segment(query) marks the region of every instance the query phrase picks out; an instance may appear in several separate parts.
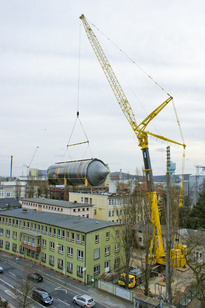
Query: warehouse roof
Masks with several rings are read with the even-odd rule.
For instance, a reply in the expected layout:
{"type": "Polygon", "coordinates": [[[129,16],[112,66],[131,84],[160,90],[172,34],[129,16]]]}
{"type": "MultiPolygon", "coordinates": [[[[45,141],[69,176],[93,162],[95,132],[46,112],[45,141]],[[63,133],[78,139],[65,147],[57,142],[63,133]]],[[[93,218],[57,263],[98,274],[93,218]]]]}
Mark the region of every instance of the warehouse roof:
{"type": "Polygon", "coordinates": [[[47,198],[25,198],[20,201],[27,202],[29,202],[41,204],[48,205],[56,206],[68,208],[79,207],[92,207],[93,205],[85,203],[79,203],[66,201],[60,200],[51,199],[47,198]]]}
{"type": "Polygon", "coordinates": [[[21,205],[15,198],[0,198],[0,209],[4,209],[8,208],[19,207],[20,209],[21,205]]]}
{"type": "Polygon", "coordinates": [[[101,220],[98,220],[84,217],[76,216],[61,214],[51,213],[40,211],[21,209],[13,209],[0,212],[0,217],[1,215],[32,221],[39,223],[42,223],[54,226],[82,232],[87,233],[109,227],[120,225],[120,223],[101,220]]]}

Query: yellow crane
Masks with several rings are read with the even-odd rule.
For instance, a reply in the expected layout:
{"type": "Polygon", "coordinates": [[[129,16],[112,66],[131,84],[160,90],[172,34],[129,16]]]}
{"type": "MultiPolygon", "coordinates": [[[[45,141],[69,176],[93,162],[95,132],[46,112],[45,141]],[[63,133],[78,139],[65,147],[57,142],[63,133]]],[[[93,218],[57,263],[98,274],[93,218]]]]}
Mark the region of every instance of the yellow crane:
{"type": "Polygon", "coordinates": [[[28,168],[29,171],[31,164],[32,163],[37,151],[39,148],[39,146],[37,146],[34,152],[29,164],[28,165],[24,164],[24,166],[28,168]]]}
{"type": "MultiPolygon", "coordinates": [[[[168,98],[158,107],[153,111],[138,125],[137,124],[134,114],[126,96],[110,64],[98,40],[83,13],[80,17],[89,41],[103,70],[108,81],[122,111],[127,119],[137,138],[142,151],[144,164],[144,168],[148,190],[149,201],[151,206],[151,221],[153,225],[153,238],[150,249],[150,259],[152,264],[156,264],[166,265],[166,255],[164,249],[162,237],[160,221],[157,201],[157,197],[154,184],[148,145],[148,134],[159,139],[182,146],[185,150],[185,144],[172,140],[145,130],[147,126],[173,98],[168,94],[168,98]]],[[[186,263],[185,257],[186,253],[186,247],[181,245],[176,245],[174,249],[171,250],[170,256],[174,266],[179,267],[184,266],[186,263]]],[[[180,202],[182,201],[182,197],[180,193],[180,202]]],[[[183,190],[182,186],[181,190],[181,194],[183,190]]]]}

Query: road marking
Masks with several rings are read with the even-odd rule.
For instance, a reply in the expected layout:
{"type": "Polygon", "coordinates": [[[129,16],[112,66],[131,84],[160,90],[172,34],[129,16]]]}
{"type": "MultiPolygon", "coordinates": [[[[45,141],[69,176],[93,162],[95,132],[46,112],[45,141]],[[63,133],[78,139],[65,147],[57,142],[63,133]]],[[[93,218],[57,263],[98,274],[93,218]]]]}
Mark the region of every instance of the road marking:
{"type": "Polygon", "coordinates": [[[59,301],[68,306],[69,306],[71,305],[63,301],[58,298],[59,301]]]}
{"type": "Polygon", "coordinates": [[[14,289],[14,287],[12,285],[1,279],[0,280],[1,281],[7,285],[11,288],[14,289]]]}
{"type": "Polygon", "coordinates": [[[9,271],[8,273],[11,275],[16,276],[15,274],[9,271]]]}
{"type": "Polygon", "coordinates": [[[60,290],[65,291],[66,295],[67,294],[67,290],[63,288],[59,287],[55,288],[55,290],[60,290]]]}
{"type": "Polygon", "coordinates": [[[16,297],[14,293],[9,290],[5,290],[5,294],[6,293],[13,298],[16,299],[16,297]]]}

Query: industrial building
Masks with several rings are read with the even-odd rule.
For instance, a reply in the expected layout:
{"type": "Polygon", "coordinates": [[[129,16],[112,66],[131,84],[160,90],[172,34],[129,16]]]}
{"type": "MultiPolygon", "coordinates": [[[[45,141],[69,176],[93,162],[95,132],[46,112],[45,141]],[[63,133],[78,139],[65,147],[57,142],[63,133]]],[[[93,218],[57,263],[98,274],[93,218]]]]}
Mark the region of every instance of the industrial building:
{"type": "Polygon", "coordinates": [[[67,201],[50,199],[46,198],[28,198],[20,200],[21,205],[22,203],[22,208],[29,209],[34,209],[38,211],[43,211],[51,213],[59,213],[69,215],[80,216],[82,217],[93,218],[93,205],[91,204],[83,203],[71,202],[67,201]]]}
{"type": "Polygon", "coordinates": [[[47,268],[52,269],[81,282],[87,285],[88,279],[98,278],[106,272],[122,268],[125,264],[120,234],[122,226],[120,224],[106,221],[68,215],[51,213],[40,211],[21,209],[13,209],[0,212],[0,247],[2,251],[14,255],[18,258],[25,258],[47,268]]]}

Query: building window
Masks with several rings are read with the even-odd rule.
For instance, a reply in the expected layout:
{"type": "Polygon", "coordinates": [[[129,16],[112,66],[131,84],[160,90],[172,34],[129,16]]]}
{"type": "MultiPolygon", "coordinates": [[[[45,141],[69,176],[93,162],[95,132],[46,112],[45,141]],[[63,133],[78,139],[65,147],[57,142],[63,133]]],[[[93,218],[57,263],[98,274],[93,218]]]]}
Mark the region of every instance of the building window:
{"type": "Polygon", "coordinates": [[[44,253],[42,253],[42,259],[41,259],[43,263],[46,263],[46,254],[44,253]]]}
{"type": "Polygon", "coordinates": [[[49,234],[51,237],[52,233],[52,229],[53,228],[49,227],[49,234]]]}
{"type": "Polygon", "coordinates": [[[56,228],[53,228],[53,235],[55,238],[56,234],[56,228]]]}
{"type": "Polygon", "coordinates": [[[3,234],[3,229],[1,227],[0,232],[1,237],[3,234]]]}
{"type": "Polygon", "coordinates": [[[119,238],[119,229],[117,229],[116,232],[116,238],[119,238]]]}
{"type": "Polygon", "coordinates": [[[54,256],[49,256],[49,265],[54,266],[54,256]]]}
{"type": "Polygon", "coordinates": [[[85,235],[82,235],[81,238],[82,244],[85,245],[85,235]]]}
{"type": "Polygon", "coordinates": [[[0,240],[0,248],[3,248],[3,240],[0,240]]]}
{"type": "Polygon", "coordinates": [[[54,242],[50,242],[50,250],[54,251],[55,247],[55,246],[54,242]]]}
{"type": "Polygon", "coordinates": [[[79,266],[77,266],[77,276],[82,277],[83,277],[83,267],[79,266]]]}
{"type": "Polygon", "coordinates": [[[88,199],[89,198],[85,197],[85,203],[88,204],[88,199]]]}
{"type": "Polygon", "coordinates": [[[44,239],[42,239],[42,244],[43,248],[46,248],[46,240],[44,239]]]}
{"type": "Polygon", "coordinates": [[[203,263],[203,253],[200,251],[196,251],[195,254],[195,259],[197,263],[203,263]]]}
{"type": "Polygon", "coordinates": [[[71,236],[71,241],[74,242],[74,233],[72,231],[71,236]]]}
{"type": "Polygon", "coordinates": [[[81,201],[83,204],[83,197],[81,197],[81,201]]]}
{"type": "Polygon", "coordinates": [[[114,216],[114,210],[112,210],[112,216],[114,216]]]}
{"type": "Polygon", "coordinates": [[[27,228],[28,230],[30,225],[28,221],[27,223],[27,228]]]}
{"type": "Polygon", "coordinates": [[[20,254],[24,254],[24,247],[20,246],[20,254]]]}
{"type": "Polygon", "coordinates": [[[77,252],[77,259],[81,261],[83,261],[83,251],[79,250],[77,252]]]}
{"type": "Polygon", "coordinates": [[[67,247],[67,254],[69,257],[73,257],[73,248],[71,247],[67,247]]]}
{"type": "Polygon", "coordinates": [[[36,239],[32,238],[32,246],[35,247],[35,240],[36,239]]]}
{"type": "Polygon", "coordinates": [[[17,244],[13,243],[12,246],[12,251],[15,252],[17,251],[17,244]]]}
{"type": "Polygon", "coordinates": [[[6,237],[9,238],[10,236],[10,230],[6,230],[6,237]]]}
{"type": "Polygon", "coordinates": [[[96,244],[99,243],[99,234],[96,234],[95,237],[95,242],[96,244]]]}
{"type": "Polygon", "coordinates": [[[66,231],[66,240],[69,241],[69,231],[66,231]]]}
{"type": "Polygon", "coordinates": [[[17,232],[13,231],[13,239],[16,240],[17,238],[17,232]]]}
{"type": "Polygon", "coordinates": [[[31,239],[32,238],[28,237],[28,245],[31,245],[31,239]]]}
{"type": "Polygon", "coordinates": [[[67,262],[67,272],[72,274],[73,272],[73,264],[69,262],[67,262]]]}
{"type": "Polygon", "coordinates": [[[120,257],[116,257],[114,260],[114,269],[117,269],[120,265],[120,257]]]}
{"type": "Polygon", "coordinates": [[[94,215],[97,215],[97,211],[98,210],[94,209],[94,215]]]}
{"type": "Polygon", "coordinates": [[[64,245],[58,245],[58,252],[61,254],[63,254],[63,249],[64,251],[63,246],[64,245]]]}
{"type": "Polygon", "coordinates": [[[115,245],[115,252],[118,252],[120,249],[120,245],[121,244],[117,243],[115,245]]]}
{"type": "Polygon", "coordinates": [[[76,237],[76,242],[79,243],[80,241],[80,234],[77,234],[76,237]]]}
{"type": "Polygon", "coordinates": [[[98,275],[100,272],[100,265],[98,264],[99,265],[95,265],[94,268],[94,275],[98,275]]]}
{"type": "Polygon", "coordinates": [[[65,237],[65,232],[66,231],[62,230],[62,239],[66,238],[65,237]]]}
{"type": "Polygon", "coordinates": [[[6,241],[5,245],[5,249],[8,250],[10,249],[10,242],[8,242],[6,241]]]}
{"type": "Polygon", "coordinates": [[[59,269],[63,269],[63,260],[62,259],[58,259],[58,267],[59,269]]]}
{"type": "Polygon", "coordinates": [[[110,238],[110,232],[108,230],[106,233],[106,240],[107,242],[110,238]]]}
{"type": "Polygon", "coordinates": [[[111,211],[109,211],[109,215],[107,216],[111,217],[111,211]]]}
{"type": "Polygon", "coordinates": [[[99,249],[95,249],[94,252],[94,258],[95,260],[100,258],[100,249],[98,248],[99,249]]]}
{"type": "Polygon", "coordinates": [[[105,256],[111,255],[110,254],[110,246],[106,246],[105,249],[105,256]]]}

